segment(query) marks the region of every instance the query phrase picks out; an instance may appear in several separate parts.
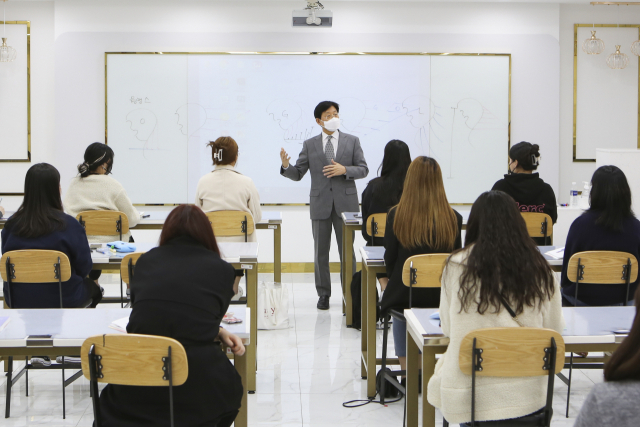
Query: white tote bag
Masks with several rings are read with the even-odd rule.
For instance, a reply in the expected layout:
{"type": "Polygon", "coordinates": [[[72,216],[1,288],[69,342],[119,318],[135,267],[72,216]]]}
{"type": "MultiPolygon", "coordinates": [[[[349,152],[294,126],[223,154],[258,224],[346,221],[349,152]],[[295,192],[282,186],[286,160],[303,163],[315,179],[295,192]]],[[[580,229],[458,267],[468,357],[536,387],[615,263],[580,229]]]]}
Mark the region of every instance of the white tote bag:
{"type": "Polygon", "coordinates": [[[258,329],[263,330],[285,329],[289,327],[289,318],[288,313],[289,299],[289,295],[287,287],[279,283],[267,282],[260,282],[258,289],[258,329]]]}

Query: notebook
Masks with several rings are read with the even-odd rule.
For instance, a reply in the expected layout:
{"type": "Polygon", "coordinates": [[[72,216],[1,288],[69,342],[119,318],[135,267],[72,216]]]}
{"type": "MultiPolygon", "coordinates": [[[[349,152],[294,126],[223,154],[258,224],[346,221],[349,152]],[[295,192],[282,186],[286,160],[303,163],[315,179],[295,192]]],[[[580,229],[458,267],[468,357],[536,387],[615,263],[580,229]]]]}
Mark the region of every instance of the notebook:
{"type": "Polygon", "coordinates": [[[125,318],[118,319],[112,322],[109,326],[109,328],[122,332],[127,333],[127,328],[126,330],[129,321],[129,317],[125,317],[125,318]]]}
{"type": "Polygon", "coordinates": [[[551,251],[546,252],[545,254],[550,256],[556,259],[560,259],[564,258],[564,253],[565,247],[561,247],[551,251]]]}

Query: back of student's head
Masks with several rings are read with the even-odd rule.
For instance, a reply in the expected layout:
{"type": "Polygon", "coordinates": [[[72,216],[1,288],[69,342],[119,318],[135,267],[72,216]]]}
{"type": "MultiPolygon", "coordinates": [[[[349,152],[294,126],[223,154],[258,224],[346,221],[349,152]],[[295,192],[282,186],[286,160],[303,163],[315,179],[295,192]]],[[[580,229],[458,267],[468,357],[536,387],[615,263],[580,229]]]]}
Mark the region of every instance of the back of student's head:
{"type": "Polygon", "coordinates": [[[449,252],[453,250],[458,230],[456,215],[449,204],[445,193],[440,166],[435,159],[424,156],[419,156],[409,166],[404,183],[402,196],[398,204],[393,225],[393,230],[400,244],[407,248],[414,248],[422,246],[427,246],[443,252],[449,252]]]}
{"type": "Polygon", "coordinates": [[[622,342],[619,348],[613,354],[609,361],[605,364],[604,373],[605,381],[640,380],[640,287],[638,287],[635,294],[635,299],[636,313],[629,335],[622,342]]]}
{"type": "Polygon", "coordinates": [[[83,179],[84,178],[94,173],[106,163],[106,170],[100,171],[110,175],[113,166],[114,154],[113,150],[106,144],[95,142],[90,144],[85,151],[84,158],[84,162],[78,165],[78,171],[83,179]]]}
{"type": "Polygon", "coordinates": [[[411,157],[409,148],[407,144],[400,140],[391,140],[386,145],[384,151],[384,156],[381,164],[378,170],[381,180],[380,191],[390,195],[393,204],[397,204],[400,198],[408,169],[411,163],[411,157]]]}
{"type": "Polygon", "coordinates": [[[471,248],[460,282],[461,290],[458,295],[465,311],[474,306],[478,300],[477,311],[482,315],[488,310],[496,313],[502,309],[501,298],[511,302],[511,306],[517,313],[521,313],[525,306],[533,307],[538,305],[544,300],[549,300],[554,292],[553,272],[529,235],[524,220],[513,199],[499,190],[482,193],[473,204],[467,224],[465,240],[465,250],[471,248]]]}
{"type": "Polygon", "coordinates": [[[596,223],[599,224],[612,231],[621,231],[622,229],[624,220],[634,215],[631,207],[632,201],[631,191],[625,175],[622,170],[615,166],[602,166],[595,171],[591,179],[592,187],[590,193],[590,211],[600,213],[596,223]]]}
{"type": "Polygon", "coordinates": [[[532,171],[536,170],[539,164],[540,154],[538,144],[533,144],[523,141],[512,146],[509,151],[509,156],[512,161],[517,161],[519,166],[528,171],[532,171]]]}
{"type": "Polygon", "coordinates": [[[238,146],[235,140],[228,136],[218,137],[215,141],[211,141],[206,145],[212,148],[212,159],[214,165],[230,165],[237,161],[238,153],[238,146]]]}
{"type": "Polygon", "coordinates": [[[57,169],[48,163],[39,163],[30,167],[25,177],[24,196],[23,202],[17,211],[8,221],[7,226],[15,234],[27,238],[36,238],[64,228],[64,222],[60,215],[63,210],[60,192],[60,175],[57,169]]]}
{"type": "Polygon", "coordinates": [[[219,254],[219,250],[217,244],[211,223],[204,212],[197,206],[183,204],[172,210],[165,221],[160,238],[159,246],[163,246],[173,239],[184,236],[189,237],[197,241],[206,248],[214,252],[219,254]]]}

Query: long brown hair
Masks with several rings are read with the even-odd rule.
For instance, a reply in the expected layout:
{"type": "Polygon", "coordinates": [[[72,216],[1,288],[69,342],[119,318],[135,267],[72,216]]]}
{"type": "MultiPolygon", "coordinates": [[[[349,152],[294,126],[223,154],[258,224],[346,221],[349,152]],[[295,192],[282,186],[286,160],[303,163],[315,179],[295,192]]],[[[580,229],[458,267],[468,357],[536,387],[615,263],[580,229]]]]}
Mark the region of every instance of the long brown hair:
{"type": "Polygon", "coordinates": [[[617,381],[631,379],[640,380],[640,287],[638,287],[635,294],[635,298],[636,314],[629,334],[620,345],[618,349],[614,352],[609,361],[605,364],[604,371],[605,381],[617,381]]]}
{"type": "Polygon", "coordinates": [[[522,313],[525,306],[540,306],[543,300],[550,300],[554,292],[554,277],[551,268],[528,234],[524,220],[514,200],[508,195],[500,191],[490,191],[480,195],[473,205],[468,219],[464,247],[470,250],[460,282],[459,296],[462,309],[466,312],[469,308],[477,303],[477,312],[483,314],[491,307],[496,314],[502,309],[502,300],[509,302],[513,310],[518,314],[522,313]]]}
{"type": "Polygon", "coordinates": [[[218,254],[220,253],[217,244],[211,223],[202,210],[198,206],[182,204],[171,211],[164,224],[160,238],[159,246],[163,246],[171,240],[178,237],[184,236],[188,236],[199,242],[206,248],[218,254]]]}
{"type": "Polygon", "coordinates": [[[400,244],[409,249],[422,246],[426,246],[446,252],[452,252],[458,232],[457,218],[447,199],[444,188],[440,166],[435,159],[424,156],[419,156],[409,166],[404,183],[403,193],[396,210],[393,226],[393,230],[400,244]]]}

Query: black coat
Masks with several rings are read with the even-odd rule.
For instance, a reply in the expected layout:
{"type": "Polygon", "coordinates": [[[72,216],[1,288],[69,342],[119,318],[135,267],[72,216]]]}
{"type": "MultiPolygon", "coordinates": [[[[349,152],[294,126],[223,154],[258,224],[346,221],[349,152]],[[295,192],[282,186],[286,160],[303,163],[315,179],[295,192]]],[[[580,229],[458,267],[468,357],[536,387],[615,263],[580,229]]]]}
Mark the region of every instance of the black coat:
{"type": "MultiPolygon", "coordinates": [[[[190,237],[179,237],[139,257],[131,285],[131,295],[133,306],[127,330],[131,333],[166,336],[178,340],[186,349],[189,367],[188,380],[182,385],[174,388],[175,426],[213,426],[222,415],[240,409],[243,390],[240,376],[220,347],[214,340],[218,335],[220,323],[233,296],[234,268],[190,237]]],[[[107,385],[99,398],[104,426],[132,427],[144,425],[169,426],[169,392],[167,387],[147,387],[107,385]]]]}
{"type": "MultiPolygon", "coordinates": [[[[362,218],[363,220],[362,235],[368,246],[372,246],[370,237],[366,230],[366,223],[367,219],[371,214],[382,213],[387,213],[394,206],[398,204],[402,191],[395,193],[387,191],[381,191],[382,178],[378,177],[369,182],[362,194],[362,218]]],[[[373,246],[383,246],[384,242],[382,237],[376,237],[373,242],[373,246]]]]}
{"type": "MultiPolygon", "coordinates": [[[[388,215],[384,240],[386,269],[389,280],[387,287],[383,295],[381,303],[383,314],[392,308],[400,311],[409,307],[409,288],[402,283],[402,272],[405,261],[410,257],[415,255],[435,253],[445,253],[449,251],[438,248],[433,248],[426,246],[410,249],[403,247],[399,242],[393,230],[393,223],[397,209],[393,208],[388,215]]],[[[440,288],[429,288],[425,289],[413,289],[412,306],[422,308],[438,308],[440,301],[440,288]]],[[[461,237],[462,217],[458,212],[454,210],[456,217],[458,230],[454,245],[454,250],[462,247],[461,237]]]]}

